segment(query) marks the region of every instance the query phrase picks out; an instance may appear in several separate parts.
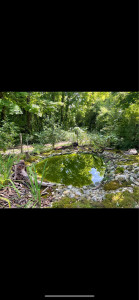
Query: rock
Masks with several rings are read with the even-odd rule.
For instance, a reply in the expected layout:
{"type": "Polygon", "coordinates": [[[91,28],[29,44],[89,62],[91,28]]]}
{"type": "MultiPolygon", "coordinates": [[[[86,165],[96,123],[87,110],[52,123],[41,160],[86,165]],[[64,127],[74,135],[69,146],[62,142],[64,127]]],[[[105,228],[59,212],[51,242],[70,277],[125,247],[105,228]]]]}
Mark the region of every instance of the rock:
{"type": "Polygon", "coordinates": [[[70,194],[69,196],[70,198],[74,198],[76,196],[74,194],[70,194]]]}
{"type": "Polygon", "coordinates": [[[88,190],[84,193],[88,195],[89,195],[91,191],[89,190],[88,190]]]}
{"type": "Polygon", "coordinates": [[[67,186],[70,190],[72,187],[72,185],[67,186]]]}
{"type": "Polygon", "coordinates": [[[77,193],[78,191],[78,189],[73,187],[72,190],[73,193],[77,193]]]}
{"type": "Polygon", "coordinates": [[[138,175],[137,174],[133,174],[134,179],[138,179],[138,175]]]}
{"type": "Polygon", "coordinates": [[[133,183],[134,182],[134,178],[131,176],[130,175],[130,179],[133,183]]]}
{"type": "Polygon", "coordinates": [[[122,192],[126,191],[130,191],[128,192],[133,193],[133,188],[131,187],[126,187],[122,189],[122,192]]]}
{"type": "MultiPolygon", "coordinates": [[[[135,180],[132,176],[133,180],[132,181],[134,184],[139,186],[139,181],[135,180]]],[[[131,177],[130,176],[130,178],[131,178],[131,177]]]]}
{"type": "Polygon", "coordinates": [[[83,189],[86,190],[87,188],[87,186],[83,186],[83,189]]]}
{"type": "Polygon", "coordinates": [[[82,194],[78,191],[77,190],[76,195],[81,196],[82,194]]]}
{"type": "Polygon", "coordinates": [[[127,176],[125,175],[117,175],[115,178],[115,180],[123,181],[127,180],[127,176]]]}
{"type": "Polygon", "coordinates": [[[67,190],[62,193],[65,195],[71,193],[69,192],[71,191],[67,190]]]}
{"type": "Polygon", "coordinates": [[[138,153],[136,149],[134,148],[132,149],[127,150],[129,151],[125,151],[125,154],[132,155],[137,155],[138,153]]]}

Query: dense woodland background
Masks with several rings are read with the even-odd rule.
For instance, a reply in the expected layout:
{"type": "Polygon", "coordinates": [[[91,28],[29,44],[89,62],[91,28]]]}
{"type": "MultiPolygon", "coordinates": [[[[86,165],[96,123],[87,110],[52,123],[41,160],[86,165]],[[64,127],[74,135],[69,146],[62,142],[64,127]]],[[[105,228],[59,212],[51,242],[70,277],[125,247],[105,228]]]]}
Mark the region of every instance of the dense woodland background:
{"type": "Polygon", "coordinates": [[[78,141],[79,144],[91,142],[95,149],[96,147],[103,146],[114,147],[118,149],[138,148],[139,144],[139,105],[138,92],[53,92],[0,92],[0,149],[5,150],[20,144],[19,134],[22,133],[24,144],[42,144],[51,143],[53,146],[56,142],[69,140],[73,142],[78,141]]]}

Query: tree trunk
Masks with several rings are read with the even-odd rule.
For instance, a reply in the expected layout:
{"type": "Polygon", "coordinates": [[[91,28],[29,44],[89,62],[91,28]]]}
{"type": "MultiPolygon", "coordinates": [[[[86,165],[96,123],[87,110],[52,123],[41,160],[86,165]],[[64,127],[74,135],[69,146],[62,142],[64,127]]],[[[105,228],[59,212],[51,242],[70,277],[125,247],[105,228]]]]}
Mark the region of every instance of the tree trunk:
{"type": "MultiPolygon", "coordinates": [[[[32,115],[27,109],[26,113],[27,121],[27,132],[30,133],[32,129],[31,121],[32,117],[32,115]]],[[[27,98],[27,103],[29,106],[30,102],[30,93],[29,91],[27,98]]]]}
{"type": "MultiPolygon", "coordinates": [[[[60,123],[62,126],[63,120],[63,112],[64,108],[62,104],[61,108],[61,112],[60,110],[61,118],[60,123]]],[[[62,93],[62,97],[61,102],[64,103],[65,95],[63,91],[62,93]]]]}
{"type": "MultiPolygon", "coordinates": [[[[1,115],[0,122],[2,126],[2,121],[6,120],[5,119],[6,111],[5,112],[6,107],[3,105],[1,113],[1,115]]],[[[3,99],[3,92],[0,92],[0,99],[3,99]]]]}
{"type": "Polygon", "coordinates": [[[23,153],[23,149],[22,140],[22,133],[20,133],[20,143],[21,149],[21,153],[23,153]]]}
{"type": "Polygon", "coordinates": [[[65,127],[66,130],[68,127],[68,115],[69,107],[70,101],[69,103],[70,99],[70,95],[68,95],[66,101],[65,112],[64,121],[65,125],[64,123],[65,127]]]}

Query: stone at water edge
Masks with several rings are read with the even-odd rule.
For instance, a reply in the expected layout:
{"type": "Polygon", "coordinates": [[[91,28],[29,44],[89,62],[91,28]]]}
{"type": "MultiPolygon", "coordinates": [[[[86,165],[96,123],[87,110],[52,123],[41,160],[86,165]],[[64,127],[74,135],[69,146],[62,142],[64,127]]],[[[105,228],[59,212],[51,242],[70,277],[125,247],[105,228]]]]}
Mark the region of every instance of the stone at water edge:
{"type": "Polygon", "coordinates": [[[75,194],[79,196],[81,196],[82,195],[78,190],[75,194]]]}
{"type": "Polygon", "coordinates": [[[85,186],[81,187],[85,190],[87,189],[87,186],[85,186]]]}
{"type": "Polygon", "coordinates": [[[72,185],[70,185],[66,186],[70,189],[72,188],[72,185]]]}
{"type": "Polygon", "coordinates": [[[117,175],[116,177],[115,175],[115,180],[123,181],[127,180],[127,176],[125,175],[117,175]]]}
{"type": "Polygon", "coordinates": [[[133,155],[137,155],[138,153],[136,149],[134,148],[132,149],[127,150],[129,151],[125,151],[126,154],[133,155]]]}
{"type": "Polygon", "coordinates": [[[70,194],[69,196],[70,198],[74,198],[76,196],[74,194],[70,194]]]}
{"type": "Polygon", "coordinates": [[[62,193],[65,195],[71,193],[69,192],[71,191],[67,190],[62,193]]]}

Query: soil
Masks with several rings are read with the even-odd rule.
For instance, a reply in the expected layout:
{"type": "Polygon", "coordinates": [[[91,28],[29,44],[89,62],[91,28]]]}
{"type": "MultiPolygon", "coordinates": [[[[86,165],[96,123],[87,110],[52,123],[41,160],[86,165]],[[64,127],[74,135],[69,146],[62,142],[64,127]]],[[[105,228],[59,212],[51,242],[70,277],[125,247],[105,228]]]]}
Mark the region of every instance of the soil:
{"type": "MultiPolygon", "coordinates": [[[[0,197],[2,197],[7,198],[10,202],[11,208],[30,208],[35,207],[33,208],[38,208],[40,207],[39,203],[36,203],[32,196],[32,195],[29,188],[23,184],[22,183],[14,182],[14,184],[18,190],[20,192],[18,193],[17,193],[11,184],[1,189],[0,190],[0,197]]],[[[48,207],[50,207],[53,199],[52,192],[53,191],[51,187],[49,187],[47,191],[47,195],[45,192],[45,195],[41,197],[41,208],[48,207]]],[[[0,199],[0,208],[9,208],[9,203],[0,199]]],[[[41,192],[43,193],[44,188],[41,192]]]]}

